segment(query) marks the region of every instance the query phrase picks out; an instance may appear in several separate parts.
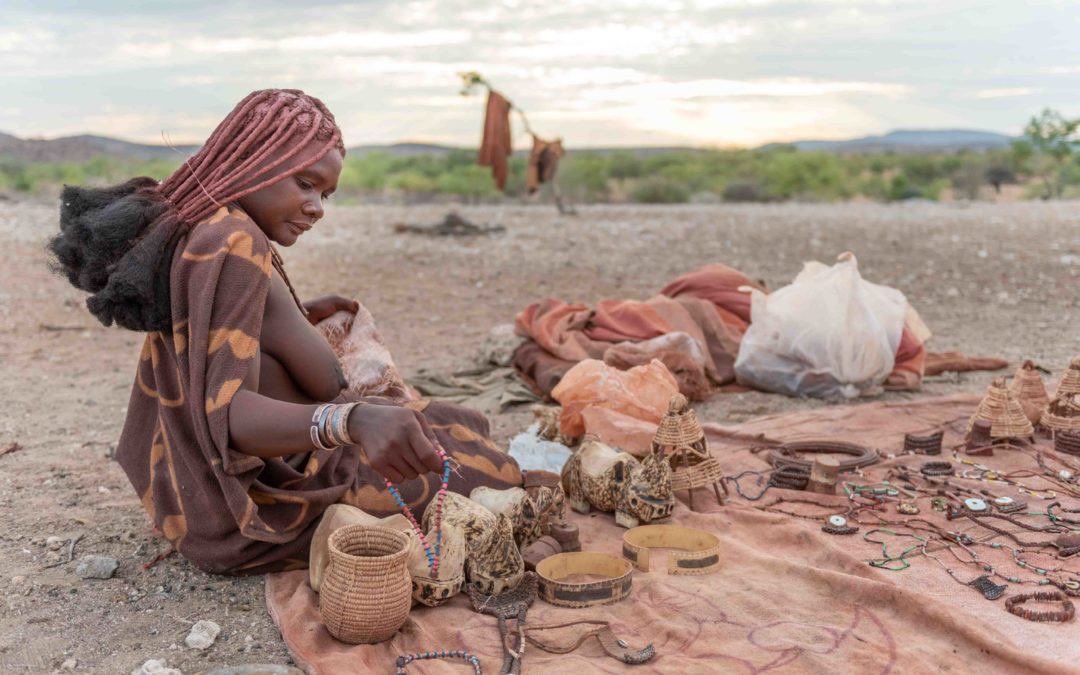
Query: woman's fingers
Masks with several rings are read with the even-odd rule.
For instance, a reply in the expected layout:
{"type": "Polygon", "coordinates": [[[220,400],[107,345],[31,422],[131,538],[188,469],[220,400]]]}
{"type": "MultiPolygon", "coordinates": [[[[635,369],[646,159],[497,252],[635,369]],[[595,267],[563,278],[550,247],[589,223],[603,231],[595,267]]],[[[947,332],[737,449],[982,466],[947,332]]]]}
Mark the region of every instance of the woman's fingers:
{"type": "Polygon", "coordinates": [[[399,483],[404,482],[405,478],[397,469],[390,465],[389,465],[375,471],[392,483],[399,483]]]}
{"type": "Polygon", "coordinates": [[[434,448],[439,442],[425,417],[419,411],[413,411],[417,424],[415,428],[417,432],[411,439],[413,447],[418,457],[423,463],[427,470],[439,473],[443,470],[443,462],[434,448]]]}

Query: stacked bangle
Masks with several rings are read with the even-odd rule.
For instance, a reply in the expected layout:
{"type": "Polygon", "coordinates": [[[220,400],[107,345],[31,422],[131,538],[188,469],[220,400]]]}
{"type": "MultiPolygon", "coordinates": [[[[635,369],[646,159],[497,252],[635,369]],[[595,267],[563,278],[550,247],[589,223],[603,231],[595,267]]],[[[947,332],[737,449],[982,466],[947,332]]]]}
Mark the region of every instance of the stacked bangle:
{"type": "Polygon", "coordinates": [[[359,402],[351,402],[343,404],[322,404],[315,411],[312,418],[312,424],[309,430],[310,439],[315,447],[321,450],[329,450],[346,445],[355,445],[348,431],[348,417],[359,402]]]}

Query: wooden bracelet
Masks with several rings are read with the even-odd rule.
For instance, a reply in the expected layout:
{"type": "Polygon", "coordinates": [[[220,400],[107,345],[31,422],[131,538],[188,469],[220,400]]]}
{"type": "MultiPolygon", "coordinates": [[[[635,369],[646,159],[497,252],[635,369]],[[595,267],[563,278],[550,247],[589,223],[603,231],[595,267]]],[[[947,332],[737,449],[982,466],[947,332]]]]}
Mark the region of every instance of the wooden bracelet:
{"type": "Polygon", "coordinates": [[[1066,622],[1072,619],[1075,613],[1074,605],[1063,592],[1056,590],[1051,591],[1040,591],[1012,596],[1006,599],[1006,609],[1011,613],[1025,619],[1038,622],[1066,622]],[[1038,610],[1026,608],[1021,605],[1029,601],[1046,602],[1061,602],[1061,608],[1056,610],[1038,610]]]}
{"type": "Polygon", "coordinates": [[[649,571],[650,548],[679,549],[669,553],[667,559],[667,574],[682,575],[694,575],[707,574],[718,570],[720,566],[719,552],[720,548],[720,541],[715,535],[699,529],[672,525],[646,525],[633,528],[623,533],[623,543],[622,556],[643,571],[649,571]]]}

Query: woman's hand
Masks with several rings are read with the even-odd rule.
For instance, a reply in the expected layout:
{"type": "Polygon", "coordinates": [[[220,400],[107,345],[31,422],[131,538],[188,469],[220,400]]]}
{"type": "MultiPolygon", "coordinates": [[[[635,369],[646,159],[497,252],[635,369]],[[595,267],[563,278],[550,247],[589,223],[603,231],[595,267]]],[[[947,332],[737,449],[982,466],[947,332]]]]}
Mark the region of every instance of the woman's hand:
{"type": "Polygon", "coordinates": [[[366,403],[361,403],[351,411],[348,421],[348,432],[353,441],[363,449],[373,470],[393,483],[398,483],[429,472],[442,472],[443,466],[442,461],[434,449],[437,439],[422,414],[404,407],[366,403]]]}
{"type": "Polygon", "coordinates": [[[329,317],[338,311],[346,311],[355,314],[359,308],[359,302],[337,295],[327,295],[304,303],[304,307],[307,313],[307,318],[312,326],[329,317]]]}

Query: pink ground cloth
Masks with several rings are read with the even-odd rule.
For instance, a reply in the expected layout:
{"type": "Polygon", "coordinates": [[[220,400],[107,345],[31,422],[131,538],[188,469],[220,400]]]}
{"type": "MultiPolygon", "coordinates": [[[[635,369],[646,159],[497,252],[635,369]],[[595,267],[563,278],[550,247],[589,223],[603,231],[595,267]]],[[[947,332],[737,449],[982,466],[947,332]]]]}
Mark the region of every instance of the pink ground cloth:
{"type": "MultiPolygon", "coordinates": [[[[820,531],[820,522],[760,511],[738,496],[721,508],[701,494],[698,513],[677,505],[672,522],[707,529],[721,538],[721,570],[700,578],[667,576],[661,551],[649,573],[635,572],[631,597],[616,604],[581,610],[554,607],[538,600],[528,614],[529,622],[538,624],[600,616],[613,622],[617,633],[636,648],[652,641],[659,655],[651,663],[630,669],[604,656],[597,645],[588,644],[571,655],[557,656],[529,647],[524,662],[525,673],[797,673],[1080,672],[1080,624],[1076,619],[1065,625],[1032,623],[1005,612],[1004,598],[992,602],[950,579],[932,560],[914,557],[910,570],[891,572],[868,567],[866,560],[880,555],[879,547],[855,537],[833,537],[820,531]]],[[[297,663],[309,673],[391,672],[397,654],[440,649],[465,649],[480,656],[486,673],[497,673],[501,658],[494,618],[474,613],[463,595],[438,608],[414,608],[405,626],[391,641],[371,646],[347,646],[333,640],[319,622],[317,599],[308,586],[305,570],[268,575],[266,590],[267,605],[297,663]]],[[[708,425],[710,444],[728,474],[766,467],[761,454],[750,453],[748,440],[763,435],[785,440],[814,437],[845,438],[892,452],[900,451],[903,434],[944,426],[946,448],[958,440],[962,426],[979,400],[973,395],[904,402],[878,402],[769,416],[731,427],[708,425]]],[[[619,554],[623,532],[608,514],[569,515],[580,528],[583,548],[619,554]]],[[[991,467],[1009,470],[1033,464],[1024,454],[999,451],[994,457],[978,459],[991,467]]],[[[926,457],[897,457],[867,469],[865,483],[880,479],[887,467],[900,463],[919,465],[926,457]]],[[[430,662],[413,665],[421,673],[463,673],[463,664],[430,662]]],[[[830,498],[773,489],[759,505],[777,496],[830,498]]],[[[978,576],[973,566],[953,564],[963,580],[978,576]]],[[[945,523],[921,498],[922,516],[945,523]]],[[[1034,587],[1010,585],[1006,597],[1034,587]]],[[[1080,568],[1080,561],[1066,561],[1068,568],[1080,568]]]]}

